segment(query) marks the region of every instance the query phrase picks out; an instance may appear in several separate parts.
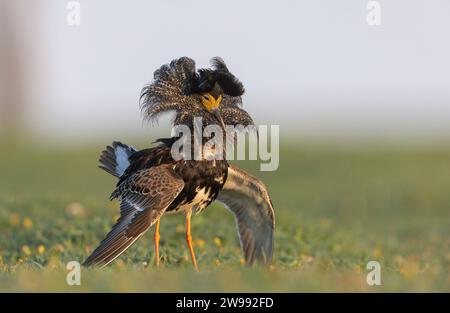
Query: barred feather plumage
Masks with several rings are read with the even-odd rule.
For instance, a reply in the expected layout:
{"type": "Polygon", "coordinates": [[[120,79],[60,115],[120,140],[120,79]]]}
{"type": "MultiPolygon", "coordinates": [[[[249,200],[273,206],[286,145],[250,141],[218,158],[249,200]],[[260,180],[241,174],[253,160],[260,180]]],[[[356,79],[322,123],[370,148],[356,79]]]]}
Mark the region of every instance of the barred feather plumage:
{"type": "Polygon", "coordinates": [[[186,57],[183,57],[172,61],[169,65],[164,65],[159,69],[154,72],[154,79],[152,83],[144,87],[141,93],[141,108],[144,112],[145,119],[156,120],[160,114],[164,112],[173,111],[179,112],[179,111],[191,109],[191,107],[200,105],[201,104],[189,95],[192,88],[192,84],[195,79],[196,73],[194,60],[186,57]]]}
{"type": "Polygon", "coordinates": [[[141,94],[141,108],[144,113],[145,120],[155,121],[163,113],[173,111],[177,113],[173,121],[174,124],[191,124],[193,116],[203,116],[204,110],[199,95],[202,92],[206,92],[210,89],[214,88],[216,81],[223,92],[222,108],[228,118],[229,124],[233,124],[232,114],[240,114],[235,117],[247,124],[251,121],[247,113],[239,107],[242,103],[240,96],[244,93],[244,88],[242,84],[228,69],[224,62],[220,57],[216,57],[211,60],[212,65],[212,69],[200,69],[196,71],[194,60],[187,57],[182,57],[173,61],[168,64],[162,66],[154,72],[154,77],[153,82],[143,88],[141,94]]]}

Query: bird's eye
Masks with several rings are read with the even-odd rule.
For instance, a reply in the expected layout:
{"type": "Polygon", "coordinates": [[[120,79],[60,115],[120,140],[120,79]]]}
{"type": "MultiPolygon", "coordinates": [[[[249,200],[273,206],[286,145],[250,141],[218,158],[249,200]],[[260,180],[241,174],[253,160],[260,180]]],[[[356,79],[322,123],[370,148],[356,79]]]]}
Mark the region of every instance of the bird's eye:
{"type": "Polygon", "coordinates": [[[209,100],[209,97],[207,95],[203,95],[203,99],[208,100],[209,100]]]}

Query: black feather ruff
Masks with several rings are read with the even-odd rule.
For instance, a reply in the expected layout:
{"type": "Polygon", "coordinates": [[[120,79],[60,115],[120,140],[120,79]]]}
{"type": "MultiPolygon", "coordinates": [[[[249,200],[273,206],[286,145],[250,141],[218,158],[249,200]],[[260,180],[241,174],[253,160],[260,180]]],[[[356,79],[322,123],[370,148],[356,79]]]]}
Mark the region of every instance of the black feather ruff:
{"type": "Polygon", "coordinates": [[[216,57],[211,60],[212,69],[199,69],[198,72],[197,81],[194,85],[194,92],[198,93],[202,93],[209,92],[214,96],[222,93],[230,96],[235,97],[242,96],[245,91],[243,84],[229,71],[224,61],[220,57],[216,57]]]}

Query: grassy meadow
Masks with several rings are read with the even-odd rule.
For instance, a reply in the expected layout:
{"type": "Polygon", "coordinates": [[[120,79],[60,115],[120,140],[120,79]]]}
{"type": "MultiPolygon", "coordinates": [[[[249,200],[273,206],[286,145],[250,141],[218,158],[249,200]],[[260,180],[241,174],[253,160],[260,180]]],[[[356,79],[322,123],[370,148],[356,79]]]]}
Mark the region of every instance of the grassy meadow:
{"type": "MultiPolygon", "coordinates": [[[[434,147],[359,147],[282,142],[279,170],[272,172],[259,172],[257,162],[234,162],[264,180],[269,189],[276,211],[276,232],[274,262],[269,269],[246,267],[243,263],[233,216],[219,204],[214,204],[192,220],[192,232],[200,270],[198,274],[192,268],[184,236],[184,215],[165,216],[161,223],[161,246],[162,266],[155,268],[152,236],[153,229],[106,269],[82,270],[81,286],[67,286],[66,281],[66,263],[73,260],[83,261],[109,230],[118,215],[118,203],[107,200],[115,184],[115,178],[97,168],[98,154],[107,143],[86,147],[60,148],[3,143],[0,148],[0,291],[57,291],[68,292],[91,291],[230,291],[290,291],[450,291],[450,148],[434,147]],[[368,286],[366,263],[375,259],[381,263],[381,286],[368,286]]],[[[146,144],[127,142],[142,148],[146,144]]]]}

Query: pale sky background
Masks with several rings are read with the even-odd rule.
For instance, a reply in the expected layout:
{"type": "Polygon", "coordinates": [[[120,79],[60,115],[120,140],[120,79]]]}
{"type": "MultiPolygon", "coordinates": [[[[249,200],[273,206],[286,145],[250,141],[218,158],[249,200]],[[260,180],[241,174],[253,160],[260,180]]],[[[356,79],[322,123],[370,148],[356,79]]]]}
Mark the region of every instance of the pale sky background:
{"type": "Polygon", "coordinates": [[[66,24],[66,1],[44,0],[27,9],[26,1],[15,15],[21,46],[26,52],[28,119],[34,134],[51,138],[91,138],[97,135],[113,139],[149,135],[154,130],[142,123],[138,103],[141,88],[152,79],[153,70],[179,56],[192,56],[200,67],[207,66],[211,57],[220,56],[226,61],[230,69],[245,84],[244,106],[252,115],[257,123],[279,124],[282,136],[296,135],[307,138],[361,137],[376,138],[450,138],[450,0],[381,0],[381,26],[367,26],[366,0],[249,1],[144,1],[81,0],[81,26],[71,27],[66,24]]]}

